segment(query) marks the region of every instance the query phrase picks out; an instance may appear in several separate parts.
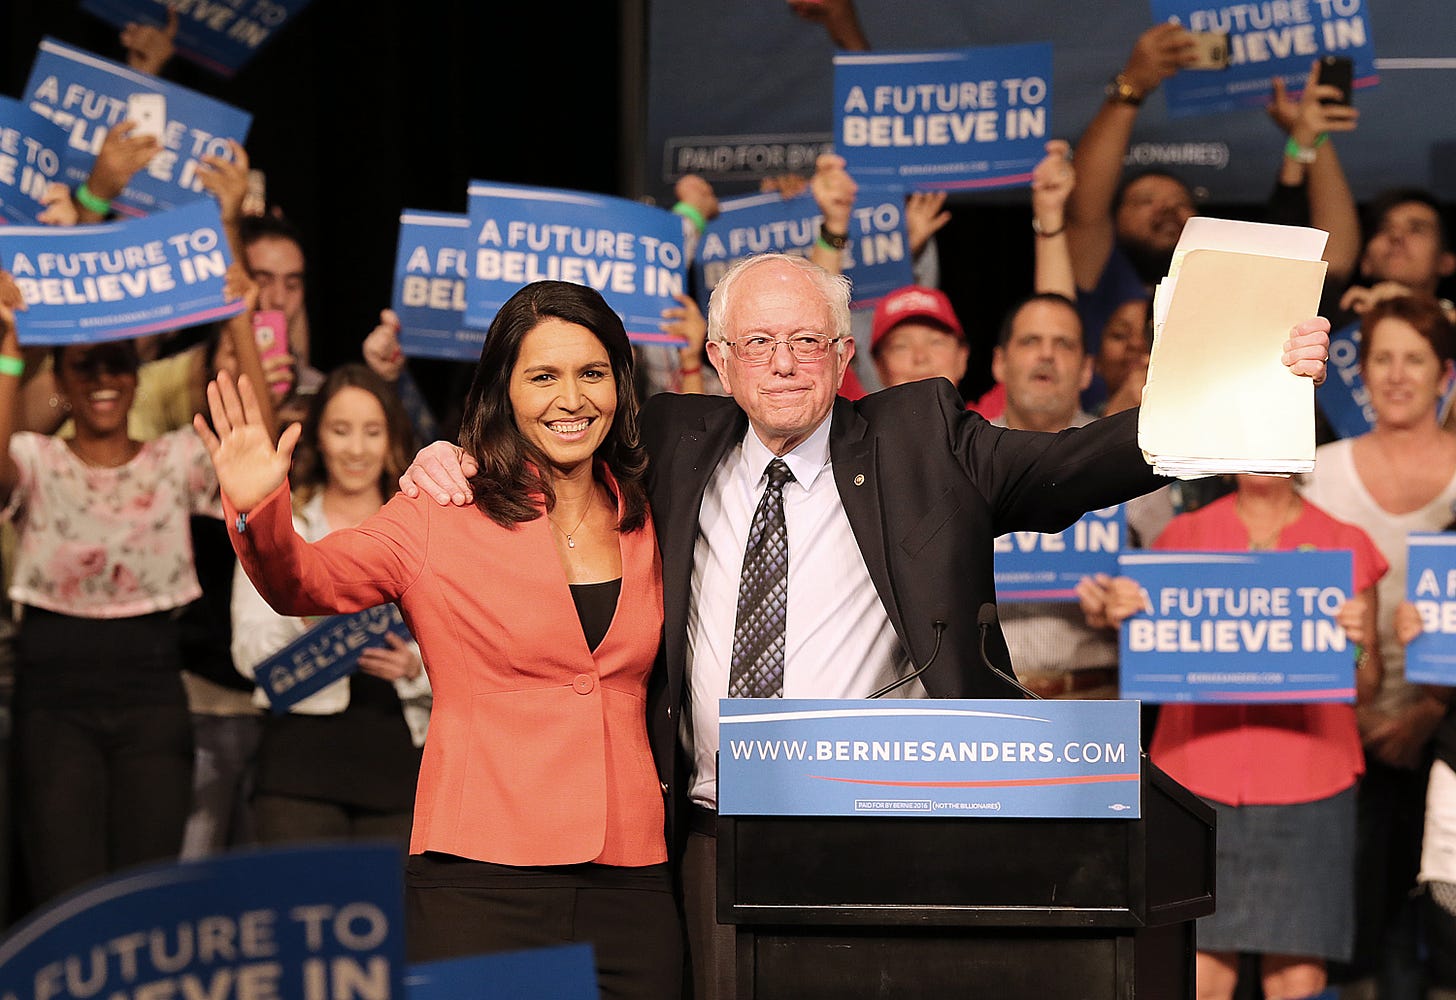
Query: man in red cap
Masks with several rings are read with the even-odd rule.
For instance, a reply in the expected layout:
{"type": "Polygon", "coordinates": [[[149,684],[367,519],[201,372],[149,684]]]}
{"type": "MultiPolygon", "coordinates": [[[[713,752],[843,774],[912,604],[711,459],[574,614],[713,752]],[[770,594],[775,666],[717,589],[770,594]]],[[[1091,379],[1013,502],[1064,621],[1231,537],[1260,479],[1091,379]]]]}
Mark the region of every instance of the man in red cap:
{"type": "Polygon", "coordinates": [[[885,388],[926,378],[945,377],[957,386],[966,373],[969,350],[962,327],[944,293],[936,289],[918,285],[908,285],[889,293],[878,303],[873,316],[870,349],[878,373],[885,388]]]}

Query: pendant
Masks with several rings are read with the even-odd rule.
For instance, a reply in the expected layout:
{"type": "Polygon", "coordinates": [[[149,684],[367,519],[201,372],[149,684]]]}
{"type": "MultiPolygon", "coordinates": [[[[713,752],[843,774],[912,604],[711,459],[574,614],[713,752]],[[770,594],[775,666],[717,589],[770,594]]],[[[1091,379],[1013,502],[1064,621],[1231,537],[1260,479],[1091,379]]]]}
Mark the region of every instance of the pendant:
{"type": "Polygon", "coordinates": [[[569,548],[575,548],[574,541],[572,535],[568,534],[566,538],[569,548]]]}

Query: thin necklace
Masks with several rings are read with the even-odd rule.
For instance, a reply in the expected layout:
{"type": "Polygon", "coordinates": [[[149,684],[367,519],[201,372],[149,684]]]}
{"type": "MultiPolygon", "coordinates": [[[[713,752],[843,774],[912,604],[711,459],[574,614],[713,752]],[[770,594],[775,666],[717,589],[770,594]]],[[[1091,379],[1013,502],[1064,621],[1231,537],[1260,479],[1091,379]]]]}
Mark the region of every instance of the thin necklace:
{"type": "MultiPolygon", "coordinates": [[[[1245,527],[1249,536],[1248,549],[1252,551],[1267,551],[1273,549],[1284,529],[1291,521],[1291,514],[1296,520],[1301,502],[1298,494],[1291,494],[1284,506],[1274,530],[1259,540],[1255,540],[1246,520],[1245,527]]],[[[1242,506],[1236,497],[1236,505],[1242,512],[1242,506]]]]}
{"type": "Polygon", "coordinates": [[[591,508],[590,502],[588,502],[582,516],[575,527],[569,532],[562,529],[548,513],[548,519],[565,537],[569,548],[574,549],[575,545],[573,535],[579,530],[591,508]]]}

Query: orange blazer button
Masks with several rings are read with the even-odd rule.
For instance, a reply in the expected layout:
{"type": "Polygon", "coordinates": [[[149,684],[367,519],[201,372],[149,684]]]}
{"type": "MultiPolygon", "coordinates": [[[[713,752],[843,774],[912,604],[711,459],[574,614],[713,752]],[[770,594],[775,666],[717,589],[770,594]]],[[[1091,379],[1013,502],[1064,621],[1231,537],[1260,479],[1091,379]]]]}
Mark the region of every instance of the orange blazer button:
{"type": "Polygon", "coordinates": [[[583,695],[591,693],[595,686],[595,680],[590,674],[578,674],[574,680],[573,686],[577,693],[583,695]]]}

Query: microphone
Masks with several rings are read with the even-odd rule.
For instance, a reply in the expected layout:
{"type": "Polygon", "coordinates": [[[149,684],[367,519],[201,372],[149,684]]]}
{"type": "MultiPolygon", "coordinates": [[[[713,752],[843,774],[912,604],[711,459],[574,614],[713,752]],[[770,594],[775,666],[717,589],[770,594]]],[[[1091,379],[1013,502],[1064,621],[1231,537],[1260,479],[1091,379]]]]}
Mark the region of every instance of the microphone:
{"type": "Polygon", "coordinates": [[[1002,679],[1029,698],[1044,700],[1041,696],[1022,685],[1017,678],[994,663],[988,655],[986,645],[990,629],[998,623],[998,615],[996,605],[992,602],[985,602],[980,607],[977,617],[977,624],[979,631],[979,652],[983,664],[1002,679]]]}
{"type": "Polygon", "coordinates": [[[894,681],[869,695],[868,699],[877,699],[907,683],[922,674],[935,660],[941,647],[942,636],[948,624],[941,620],[934,620],[933,625],[935,632],[935,640],[931,656],[923,665],[910,672],[905,676],[894,681]]]}

